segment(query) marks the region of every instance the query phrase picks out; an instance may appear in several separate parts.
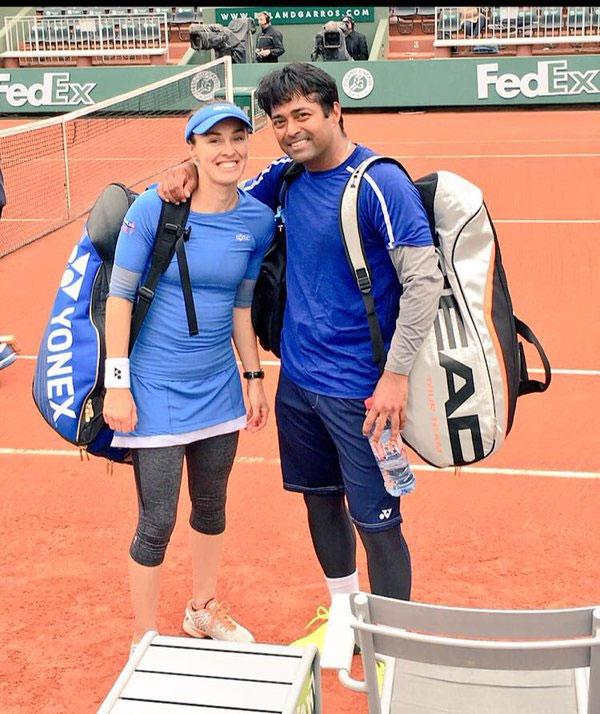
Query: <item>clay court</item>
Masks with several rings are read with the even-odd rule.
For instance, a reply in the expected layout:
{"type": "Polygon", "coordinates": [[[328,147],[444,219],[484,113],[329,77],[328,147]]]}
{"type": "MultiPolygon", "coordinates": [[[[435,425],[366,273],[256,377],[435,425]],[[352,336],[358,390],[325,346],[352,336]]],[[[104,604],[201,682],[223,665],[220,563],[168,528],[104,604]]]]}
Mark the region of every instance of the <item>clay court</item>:
{"type": "MultiPolygon", "coordinates": [[[[600,462],[599,435],[600,254],[598,250],[600,159],[599,113],[594,110],[441,112],[351,114],[345,118],[350,138],[401,160],[414,178],[439,169],[454,171],[481,187],[497,230],[516,314],[533,327],[553,366],[553,382],[547,393],[520,398],[513,430],[498,454],[458,474],[426,467],[415,456],[417,489],[403,500],[404,529],[414,562],[413,599],[422,602],[493,608],[548,608],[600,604],[600,462]]],[[[39,342],[67,258],[83,227],[83,218],[0,260],[1,330],[16,333],[24,351],[15,364],[0,373],[0,454],[2,553],[0,636],[2,653],[0,696],[2,714],[94,712],[128,657],[131,625],[126,558],[137,514],[132,468],[118,464],[110,474],[105,461],[80,459],[79,451],[53,434],[31,402],[31,385],[39,342]]],[[[328,602],[325,584],[311,545],[300,496],[282,491],[273,414],[267,429],[254,436],[243,433],[229,489],[228,524],[219,593],[261,642],[288,643],[302,635],[317,606],[328,602]]],[[[183,488],[178,522],[165,562],[159,623],[161,634],[180,634],[183,608],[192,588],[187,540],[188,496],[183,488]]],[[[332,672],[324,672],[324,711],[366,713],[366,698],[343,689],[332,672]]],[[[252,138],[249,177],[280,153],[269,128],[252,138]]],[[[272,406],[279,363],[264,353],[267,387],[272,406]]],[[[123,180],[118,163],[101,169],[107,180],[123,180]]],[[[358,551],[361,586],[368,588],[364,552],[358,551]]],[[[542,368],[532,351],[526,352],[534,372],[542,368]]],[[[91,153],[85,169],[99,166],[91,153]]]]}

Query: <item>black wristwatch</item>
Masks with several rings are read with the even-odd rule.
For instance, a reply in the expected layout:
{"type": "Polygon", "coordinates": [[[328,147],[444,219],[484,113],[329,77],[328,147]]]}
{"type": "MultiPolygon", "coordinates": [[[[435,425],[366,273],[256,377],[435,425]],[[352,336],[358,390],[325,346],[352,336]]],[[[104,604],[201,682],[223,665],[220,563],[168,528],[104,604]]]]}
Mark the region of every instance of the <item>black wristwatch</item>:
{"type": "Polygon", "coordinates": [[[259,370],[257,371],[247,371],[243,372],[243,377],[248,380],[259,379],[264,379],[264,372],[263,370],[259,370]]]}

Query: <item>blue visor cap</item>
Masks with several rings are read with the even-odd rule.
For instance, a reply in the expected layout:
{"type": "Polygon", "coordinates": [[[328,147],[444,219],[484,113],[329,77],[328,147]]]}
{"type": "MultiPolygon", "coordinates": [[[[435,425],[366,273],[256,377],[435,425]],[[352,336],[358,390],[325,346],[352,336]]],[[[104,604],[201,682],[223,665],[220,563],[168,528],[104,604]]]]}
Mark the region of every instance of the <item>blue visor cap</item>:
{"type": "Polygon", "coordinates": [[[208,105],[197,111],[190,118],[187,123],[185,131],[185,140],[189,141],[192,134],[205,134],[214,126],[221,121],[232,118],[237,119],[243,122],[250,132],[253,130],[251,121],[243,110],[236,106],[222,103],[214,103],[208,105]]]}

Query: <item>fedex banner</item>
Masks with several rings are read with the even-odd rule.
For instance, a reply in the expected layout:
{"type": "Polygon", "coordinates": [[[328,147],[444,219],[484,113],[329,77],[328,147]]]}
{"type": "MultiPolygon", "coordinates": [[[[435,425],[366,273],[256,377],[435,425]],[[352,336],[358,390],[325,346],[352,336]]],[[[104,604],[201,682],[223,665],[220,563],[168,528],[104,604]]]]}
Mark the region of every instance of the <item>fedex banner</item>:
{"type": "Polygon", "coordinates": [[[44,72],[41,80],[28,83],[13,80],[10,72],[0,72],[0,94],[10,107],[20,108],[26,105],[33,107],[50,107],[54,106],[74,108],[84,105],[93,104],[92,92],[96,86],[96,82],[81,83],[70,81],[70,72],[44,72]]]}
{"type": "MultiPolygon", "coordinates": [[[[512,106],[575,105],[600,103],[600,54],[578,56],[465,58],[403,62],[391,61],[329,62],[324,67],[337,83],[343,108],[387,108],[512,106]]],[[[21,115],[61,113],[88,106],[181,72],[181,66],[158,66],[154,67],[121,67],[57,69],[18,69],[0,68],[0,113],[21,115]]],[[[272,67],[268,64],[233,64],[233,85],[251,90],[272,67]]]]}
{"type": "Polygon", "coordinates": [[[579,70],[569,69],[569,63],[567,59],[538,61],[535,71],[517,73],[502,71],[498,63],[486,63],[477,65],[477,100],[486,100],[494,96],[506,100],[518,98],[559,97],[568,95],[573,97],[584,94],[600,95],[600,69],[579,70]]]}

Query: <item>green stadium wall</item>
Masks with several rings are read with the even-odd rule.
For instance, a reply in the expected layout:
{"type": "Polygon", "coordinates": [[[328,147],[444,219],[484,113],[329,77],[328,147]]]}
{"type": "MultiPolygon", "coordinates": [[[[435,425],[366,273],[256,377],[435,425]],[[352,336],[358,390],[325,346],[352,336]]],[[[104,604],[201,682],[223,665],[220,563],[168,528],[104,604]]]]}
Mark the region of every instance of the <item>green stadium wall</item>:
{"type": "MultiPolygon", "coordinates": [[[[320,64],[338,81],[342,106],[348,109],[390,109],[444,107],[513,107],[598,104],[600,97],[600,55],[566,55],[548,57],[480,58],[442,59],[410,61],[333,62],[320,64]]],[[[0,114],[31,114],[45,115],[64,112],[109,98],[181,72],[182,66],[128,67],[101,68],[0,69],[0,114]]],[[[263,75],[273,69],[273,65],[246,64],[233,66],[234,84],[240,87],[254,87],[263,75]]]]}

